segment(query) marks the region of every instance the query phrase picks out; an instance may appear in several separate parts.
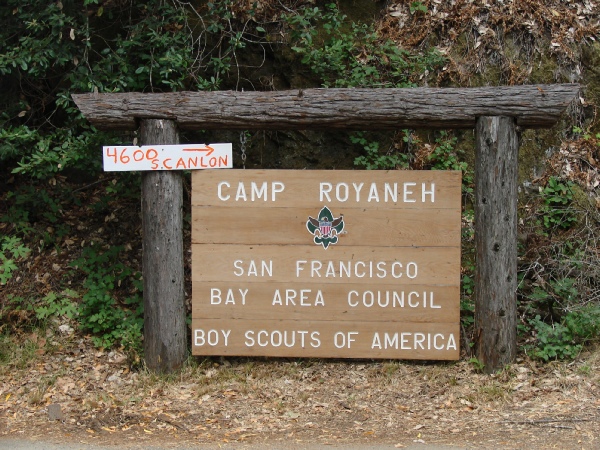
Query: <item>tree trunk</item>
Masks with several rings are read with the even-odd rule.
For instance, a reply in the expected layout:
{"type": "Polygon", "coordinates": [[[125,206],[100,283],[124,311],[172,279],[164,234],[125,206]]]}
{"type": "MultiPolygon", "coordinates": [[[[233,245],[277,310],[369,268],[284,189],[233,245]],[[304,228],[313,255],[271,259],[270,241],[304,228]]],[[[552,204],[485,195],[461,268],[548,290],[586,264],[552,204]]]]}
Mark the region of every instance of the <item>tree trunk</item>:
{"type": "Polygon", "coordinates": [[[491,373],[502,368],[513,361],[516,355],[516,300],[517,278],[517,220],[518,140],[514,118],[508,117],[480,117],[477,121],[476,130],[475,205],[475,236],[476,256],[475,303],[476,356],[483,365],[486,373],[491,373]]]}
{"type": "MultiPolygon", "coordinates": [[[[154,171],[142,173],[142,220],[143,242],[144,324],[144,348],[146,365],[150,370],[165,373],[180,369],[187,356],[187,342],[184,294],[183,225],[183,194],[182,171],[154,171]]],[[[179,140],[177,127],[174,121],[149,119],[140,121],[141,145],[164,144],[178,144],[179,140]]]]}

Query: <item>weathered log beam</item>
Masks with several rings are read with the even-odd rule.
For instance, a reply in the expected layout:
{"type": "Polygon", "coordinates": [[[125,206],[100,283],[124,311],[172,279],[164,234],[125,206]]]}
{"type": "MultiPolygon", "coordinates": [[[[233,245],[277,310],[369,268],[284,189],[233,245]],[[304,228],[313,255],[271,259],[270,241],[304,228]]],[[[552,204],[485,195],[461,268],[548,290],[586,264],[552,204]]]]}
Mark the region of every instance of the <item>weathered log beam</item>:
{"type": "Polygon", "coordinates": [[[553,126],[570,102],[575,99],[579,88],[578,84],[557,84],[467,88],[340,89],[315,89],[257,92],[218,91],[212,92],[75,94],[73,98],[82,112],[95,127],[107,130],[136,130],[140,119],[168,119],[176,121],[179,129],[220,129],[241,130],[262,129],[277,130],[310,129],[335,130],[350,129],[359,130],[363,129],[396,130],[400,128],[475,128],[477,118],[483,116],[512,116],[520,127],[541,128],[553,126]]]}

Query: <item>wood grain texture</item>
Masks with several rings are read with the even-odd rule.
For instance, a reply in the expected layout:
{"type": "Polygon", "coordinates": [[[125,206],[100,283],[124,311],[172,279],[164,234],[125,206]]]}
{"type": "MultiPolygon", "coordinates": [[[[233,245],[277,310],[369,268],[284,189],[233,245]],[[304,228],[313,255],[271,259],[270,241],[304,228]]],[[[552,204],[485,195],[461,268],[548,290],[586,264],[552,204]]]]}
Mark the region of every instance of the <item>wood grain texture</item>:
{"type": "MultiPolygon", "coordinates": [[[[269,171],[239,170],[222,173],[208,171],[193,175],[192,200],[192,316],[196,327],[222,327],[211,332],[214,340],[227,327],[236,343],[233,347],[217,341],[212,345],[194,344],[194,354],[230,355],[421,358],[453,359],[458,357],[458,346],[443,351],[418,348],[378,349],[365,340],[380,331],[401,328],[435,335],[439,330],[458,329],[459,320],[461,172],[399,171],[382,172],[346,171],[269,171]],[[361,330],[362,342],[353,352],[331,344],[290,348],[271,344],[247,346],[244,333],[253,327],[256,333],[303,331],[331,336],[344,331],[361,330]],[[315,243],[307,225],[309,217],[319,217],[326,205],[335,220],[343,216],[344,227],[337,236],[338,241],[326,248],[315,243]]],[[[314,233],[321,226],[312,224],[314,233]]]]}
{"type": "Polygon", "coordinates": [[[235,208],[271,208],[275,207],[312,208],[327,206],[336,211],[351,207],[369,208],[369,210],[402,208],[411,209],[437,209],[442,208],[461,209],[460,183],[461,185],[461,171],[413,171],[407,170],[387,171],[320,170],[302,171],[280,170],[205,170],[192,172],[192,206],[215,206],[235,208]]]}
{"type": "Polygon", "coordinates": [[[194,282],[192,287],[193,291],[192,304],[193,318],[251,319],[294,320],[303,321],[326,317],[342,321],[436,322],[459,322],[459,304],[456,300],[459,295],[459,286],[441,286],[389,284],[371,286],[357,283],[335,284],[312,287],[302,283],[223,282],[201,283],[194,282]]]}
{"type": "Polygon", "coordinates": [[[385,284],[404,285],[428,284],[433,285],[458,285],[460,281],[460,246],[450,247],[428,248],[359,247],[331,246],[326,250],[316,245],[293,246],[273,245],[246,245],[194,244],[192,248],[192,281],[204,282],[223,281],[229,282],[252,281],[277,282],[299,282],[312,285],[357,283],[367,285],[385,284]],[[340,262],[350,267],[350,277],[340,266],[340,262]],[[263,263],[268,265],[271,260],[272,271],[270,275],[263,263]],[[407,275],[412,275],[416,264],[416,276],[412,279],[407,275]],[[380,261],[385,274],[376,267],[380,261]],[[242,261],[237,265],[242,269],[236,269],[235,261],[242,261]],[[256,274],[253,269],[252,262],[256,265],[256,274]]]}
{"type": "MultiPolygon", "coordinates": [[[[183,185],[181,172],[169,171],[156,171],[142,174],[143,279],[144,287],[144,352],[146,365],[151,370],[163,373],[174,371],[181,367],[187,355],[184,292],[183,227],[183,185]]],[[[173,121],[163,120],[143,120],[140,129],[142,145],[157,144],[177,144],[179,140],[177,128],[173,121]]]]}
{"type": "Polygon", "coordinates": [[[480,117],[478,121],[476,131],[475,245],[476,249],[475,309],[476,355],[485,366],[485,372],[491,373],[501,369],[512,362],[516,355],[517,308],[516,301],[517,279],[517,228],[518,140],[514,119],[507,117],[480,117]]]}
{"type": "Polygon", "coordinates": [[[298,357],[319,357],[409,359],[442,360],[456,360],[459,356],[458,346],[460,335],[458,323],[413,323],[371,322],[307,321],[302,323],[291,320],[239,320],[234,323],[226,319],[192,319],[192,355],[257,356],[298,357]],[[227,345],[225,345],[225,335],[227,335],[227,345]]]}
{"type": "MultiPolygon", "coordinates": [[[[449,228],[448,224],[459,224],[461,219],[460,209],[396,209],[392,220],[389,210],[371,210],[364,208],[341,208],[333,211],[336,216],[343,215],[345,225],[344,234],[339,235],[339,243],[348,246],[441,247],[454,246],[460,241],[460,227],[454,226],[449,228]]],[[[249,244],[258,243],[265,244],[300,245],[310,244],[312,238],[305,226],[309,216],[316,216],[320,208],[271,208],[267,210],[263,208],[234,208],[214,207],[196,207],[192,227],[193,244],[226,244],[249,244]],[[241,223],[249,224],[241,231],[241,223]]]]}
{"type": "Polygon", "coordinates": [[[102,130],[136,130],[140,119],[171,119],[182,129],[279,130],[307,129],[316,130],[350,129],[363,130],[413,128],[473,128],[479,116],[513,116],[520,127],[551,127],[558,119],[569,103],[574,100],[579,90],[578,84],[555,84],[551,85],[538,85],[465,88],[319,89],[255,92],[218,91],[214,92],[141,93],[74,94],[73,98],[79,108],[92,124],[102,130]]]}

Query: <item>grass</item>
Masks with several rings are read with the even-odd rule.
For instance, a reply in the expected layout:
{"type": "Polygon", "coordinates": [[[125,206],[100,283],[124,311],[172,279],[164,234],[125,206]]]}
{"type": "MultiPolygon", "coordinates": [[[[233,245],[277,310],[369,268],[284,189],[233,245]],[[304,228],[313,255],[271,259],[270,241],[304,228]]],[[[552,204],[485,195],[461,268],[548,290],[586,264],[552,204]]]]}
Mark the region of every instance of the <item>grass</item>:
{"type": "Polygon", "coordinates": [[[495,380],[490,380],[489,382],[485,383],[477,389],[477,400],[486,403],[491,402],[504,401],[508,399],[509,395],[508,391],[509,387],[495,380]]]}
{"type": "Polygon", "coordinates": [[[29,392],[28,401],[29,405],[42,405],[45,401],[45,395],[49,388],[53,386],[56,382],[59,377],[58,373],[53,375],[45,376],[40,378],[35,388],[29,392]]]}
{"type": "Polygon", "coordinates": [[[6,332],[0,336],[0,371],[8,374],[15,370],[23,370],[39,361],[42,351],[46,346],[45,341],[36,334],[32,334],[20,340],[16,337],[6,332]]]}

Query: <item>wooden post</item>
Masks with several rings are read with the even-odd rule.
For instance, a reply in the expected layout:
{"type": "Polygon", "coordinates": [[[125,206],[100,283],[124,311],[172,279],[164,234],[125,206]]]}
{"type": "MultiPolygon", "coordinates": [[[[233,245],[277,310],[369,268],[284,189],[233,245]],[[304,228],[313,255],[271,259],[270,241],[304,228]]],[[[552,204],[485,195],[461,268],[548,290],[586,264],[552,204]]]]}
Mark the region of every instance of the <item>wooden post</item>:
{"type": "MultiPolygon", "coordinates": [[[[142,173],[142,208],[144,308],[144,348],[146,365],[150,370],[165,373],[179,369],[187,357],[184,291],[183,224],[183,194],[182,171],[156,171],[142,173]]],[[[142,145],[163,144],[178,144],[180,139],[175,121],[158,119],[141,120],[140,132],[142,145]]]]}
{"type": "Polygon", "coordinates": [[[491,373],[514,361],[516,354],[516,300],[517,278],[517,194],[518,172],[518,138],[516,130],[515,119],[511,117],[478,117],[476,126],[475,209],[475,235],[476,257],[475,304],[476,356],[483,365],[485,373],[491,373]]]}

